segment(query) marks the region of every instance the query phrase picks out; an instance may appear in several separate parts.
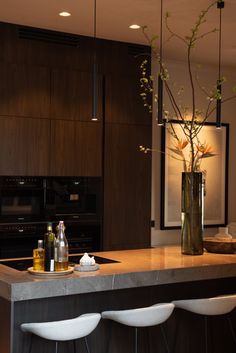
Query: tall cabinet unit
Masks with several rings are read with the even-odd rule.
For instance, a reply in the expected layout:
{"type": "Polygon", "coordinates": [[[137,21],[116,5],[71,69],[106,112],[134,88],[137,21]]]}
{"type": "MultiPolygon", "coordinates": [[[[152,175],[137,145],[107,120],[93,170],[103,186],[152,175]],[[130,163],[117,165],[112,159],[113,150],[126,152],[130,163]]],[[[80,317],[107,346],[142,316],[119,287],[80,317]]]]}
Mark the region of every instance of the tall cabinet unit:
{"type": "Polygon", "coordinates": [[[151,161],[151,155],[140,153],[139,145],[151,146],[151,117],[144,109],[139,93],[139,66],[143,58],[143,53],[148,51],[148,47],[97,39],[98,85],[98,122],[91,121],[92,97],[93,38],[67,35],[61,33],[8,24],[0,22],[0,35],[2,39],[0,47],[0,175],[63,176],[72,176],[101,177],[103,188],[103,216],[101,249],[107,250],[145,247],[150,246],[151,161]]]}
{"type": "Polygon", "coordinates": [[[140,63],[143,58],[137,50],[142,50],[142,47],[137,47],[136,52],[133,52],[134,46],[122,43],[113,43],[112,46],[106,48],[110,55],[104,56],[112,59],[106,65],[105,115],[104,134],[104,243],[104,249],[127,249],[149,247],[150,243],[151,186],[151,154],[143,154],[139,149],[139,145],[151,146],[151,117],[144,108],[140,97],[139,70],[140,63]]]}

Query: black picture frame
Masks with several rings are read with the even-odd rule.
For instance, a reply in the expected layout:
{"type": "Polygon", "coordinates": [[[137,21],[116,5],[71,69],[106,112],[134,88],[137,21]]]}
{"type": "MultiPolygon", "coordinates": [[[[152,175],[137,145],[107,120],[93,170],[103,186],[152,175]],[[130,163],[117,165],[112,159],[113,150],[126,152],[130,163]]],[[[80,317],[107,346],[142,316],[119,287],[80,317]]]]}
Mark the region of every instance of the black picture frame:
{"type": "MultiPolygon", "coordinates": [[[[206,195],[204,198],[204,227],[213,227],[226,226],[228,219],[228,176],[229,132],[229,123],[222,123],[221,129],[216,129],[215,123],[208,122],[204,124],[201,134],[201,142],[205,143],[209,143],[213,146],[216,156],[208,158],[202,161],[204,170],[206,170],[206,195]]],[[[169,134],[165,124],[161,129],[161,193],[160,204],[160,230],[179,229],[181,225],[181,176],[183,169],[181,165],[181,161],[172,158],[169,148],[172,144],[173,137],[169,134]]],[[[179,121],[173,121],[172,123],[178,130],[179,121]]],[[[182,129],[179,130],[181,134],[182,129]]]]}

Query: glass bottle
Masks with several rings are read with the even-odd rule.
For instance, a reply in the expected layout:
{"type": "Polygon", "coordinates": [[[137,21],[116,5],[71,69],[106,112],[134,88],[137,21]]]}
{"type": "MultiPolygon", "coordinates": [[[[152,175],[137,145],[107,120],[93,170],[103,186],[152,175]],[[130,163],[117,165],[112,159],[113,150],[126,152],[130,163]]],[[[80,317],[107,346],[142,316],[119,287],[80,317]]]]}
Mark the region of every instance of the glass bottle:
{"type": "Polygon", "coordinates": [[[38,246],[37,248],[33,250],[33,270],[38,271],[44,271],[44,252],[45,254],[43,247],[43,240],[38,240],[38,246]]]}
{"type": "Polygon", "coordinates": [[[65,229],[64,222],[60,221],[58,226],[57,227],[57,235],[55,243],[54,259],[55,261],[55,271],[63,271],[68,269],[68,243],[65,234],[65,229]]]}
{"type": "Polygon", "coordinates": [[[55,239],[55,235],[52,230],[52,223],[48,223],[47,226],[47,231],[44,236],[45,257],[44,270],[48,272],[54,271],[54,257],[55,239]]]}

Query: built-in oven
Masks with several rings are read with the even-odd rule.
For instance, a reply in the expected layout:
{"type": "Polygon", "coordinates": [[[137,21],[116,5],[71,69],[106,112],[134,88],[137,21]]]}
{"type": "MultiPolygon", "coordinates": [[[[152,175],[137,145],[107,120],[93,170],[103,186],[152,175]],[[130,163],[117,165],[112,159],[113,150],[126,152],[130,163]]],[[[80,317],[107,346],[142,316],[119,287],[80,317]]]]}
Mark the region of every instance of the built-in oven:
{"type": "Polygon", "coordinates": [[[0,259],[11,258],[18,258],[32,256],[34,247],[35,249],[38,243],[38,239],[43,239],[43,235],[45,232],[46,224],[39,224],[35,223],[31,224],[25,223],[21,224],[17,224],[11,223],[13,224],[0,224],[0,259]]]}
{"type": "Polygon", "coordinates": [[[22,177],[0,176],[0,223],[7,223],[33,222],[42,220],[44,216],[45,200],[45,179],[41,177],[22,177]]]}
{"type": "MultiPolygon", "coordinates": [[[[47,222],[38,223],[6,224],[0,224],[0,259],[30,257],[33,253],[33,249],[37,247],[38,239],[43,239],[47,228],[47,222]]],[[[77,253],[81,253],[95,251],[100,251],[100,240],[101,224],[98,222],[91,222],[65,221],[65,233],[68,241],[69,251],[70,254],[77,253]]],[[[56,233],[57,222],[53,222],[53,231],[56,233]]]]}
{"type": "Polygon", "coordinates": [[[100,219],[101,211],[101,178],[97,177],[53,177],[47,178],[46,189],[46,209],[45,214],[52,220],[89,220],[89,219],[93,220],[100,219]]]}
{"type": "Polygon", "coordinates": [[[69,246],[69,253],[88,252],[101,250],[100,244],[101,240],[102,225],[101,214],[101,178],[97,177],[2,177],[0,179],[0,258],[6,258],[32,256],[32,251],[37,245],[37,239],[43,239],[46,231],[46,226],[48,221],[52,222],[54,233],[59,220],[64,220],[66,228],[66,234],[69,246]]]}

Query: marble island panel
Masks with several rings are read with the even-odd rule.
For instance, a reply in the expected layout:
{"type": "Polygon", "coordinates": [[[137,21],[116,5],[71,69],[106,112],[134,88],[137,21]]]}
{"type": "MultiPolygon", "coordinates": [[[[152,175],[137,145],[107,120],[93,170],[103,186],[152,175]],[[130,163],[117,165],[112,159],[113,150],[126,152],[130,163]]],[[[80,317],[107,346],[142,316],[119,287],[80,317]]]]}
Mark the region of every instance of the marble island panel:
{"type": "Polygon", "coordinates": [[[119,261],[115,263],[101,264],[99,270],[91,272],[80,272],[76,271],[69,275],[56,278],[48,278],[38,277],[30,274],[26,271],[18,271],[0,264],[0,296],[10,301],[18,301],[53,297],[115,290],[158,285],[206,280],[211,279],[236,277],[236,254],[215,254],[206,252],[202,255],[196,256],[182,255],[179,246],[166,246],[157,248],[134,250],[113,251],[94,253],[95,255],[119,261]]]}

